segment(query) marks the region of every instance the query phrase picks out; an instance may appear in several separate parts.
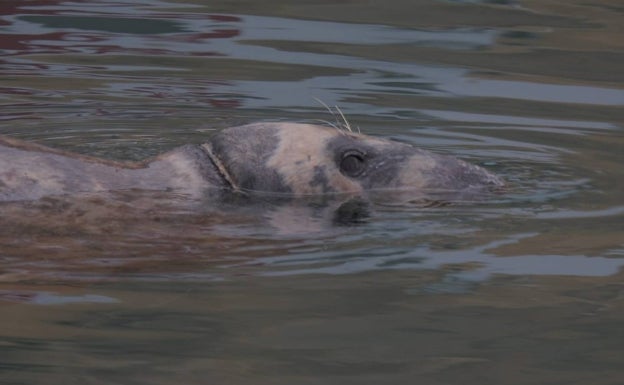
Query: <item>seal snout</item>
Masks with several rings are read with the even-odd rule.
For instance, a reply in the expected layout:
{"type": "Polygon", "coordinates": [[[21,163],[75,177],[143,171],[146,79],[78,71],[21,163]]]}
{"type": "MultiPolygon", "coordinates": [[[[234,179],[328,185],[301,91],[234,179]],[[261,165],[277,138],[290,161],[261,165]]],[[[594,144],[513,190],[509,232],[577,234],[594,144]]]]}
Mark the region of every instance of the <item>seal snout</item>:
{"type": "Polygon", "coordinates": [[[502,179],[481,167],[447,155],[434,155],[435,165],[428,173],[428,182],[425,190],[431,195],[449,201],[470,201],[481,200],[489,194],[503,191],[505,183],[502,179]]]}

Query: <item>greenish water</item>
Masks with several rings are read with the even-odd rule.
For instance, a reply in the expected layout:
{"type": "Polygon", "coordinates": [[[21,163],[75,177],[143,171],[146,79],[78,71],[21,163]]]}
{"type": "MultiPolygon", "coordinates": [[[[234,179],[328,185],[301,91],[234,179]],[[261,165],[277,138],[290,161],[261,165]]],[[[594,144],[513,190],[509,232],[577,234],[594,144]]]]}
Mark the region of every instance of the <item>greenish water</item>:
{"type": "Polygon", "coordinates": [[[177,196],[122,193],[105,198],[55,199],[0,206],[0,384],[623,384],[624,302],[624,40],[622,36],[624,9],[618,0],[585,2],[509,1],[228,2],[174,1],[66,1],[0,2],[0,134],[111,159],[142,159],[181,144],[200,142],[219,128],[261,120],[317,121],[333,119],[315,99],[340,107],[352,124],[369,135],[393,138],[483,165],[510,182],[506,195],[472,204],[425,208],[396,205],[376,205],[368,222],[357,226],[333,226],[331,206],[227,203],[199,210],[176,205],[177,196]]]}

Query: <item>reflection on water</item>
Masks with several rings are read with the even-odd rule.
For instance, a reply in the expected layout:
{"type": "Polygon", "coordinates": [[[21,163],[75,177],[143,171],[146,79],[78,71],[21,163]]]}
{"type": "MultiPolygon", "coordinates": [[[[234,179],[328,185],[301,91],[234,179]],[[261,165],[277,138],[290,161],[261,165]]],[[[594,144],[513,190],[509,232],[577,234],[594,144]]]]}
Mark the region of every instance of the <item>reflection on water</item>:
{"type": "MultiPolygon", "coordinates": [[[[266,275],[301,274],[323,273],[328,274],[349,274],[378,269],[434,269],[456,264],[474,264],[470,269],[454,275],[457,279],[481,281],[486,280],[495,274],[518,275],[570,275],[607,276],[617,273],[624,264],[624,259],[565,255],[533,255],[509,256],[501,259],[499,255],[489,253],[486,251],[512,243],[516,243],[518,239],[496,241],[470,249],[454,250],[432,250],[426,247],[416,248],[409,251],[395,250],[390,254],[386,248],[368,249],[366,254],[362,253],[338,264],[326,265],[330,262],[320,257],[304,256],[268,257],[253,261],[271,265],[293,265],[314,263],[323,267],[311,267],[285,271],[270,271],[266,275]]],[[[517,238],[528,238],[536,234],[519,234],[517,238]]]]}
{"type": "Polygon", "coordinates": [[[62,383],[67,384],[149,383],[308,384],[412,383],[415,377],[429,384],[617,384],[622,380],[622,267],[624,263],[624,150],[624,91],[622,10],[617,0],[557,3],[542,1],[394,1],[287,3],[282,2],[104,1],[0,1],[0,133],[106,158],[141,159],[180,144],[201,142],[216,129],[257,120],[334,121],[315,98],[344,111],[352,125],[371,135],[388,137],[479,163],[503,177],[510,184],[507,193],[483,201],[441,206],[373,204],[358,225],[335,220],[341,202],[193,201],[172,194],[129,191],[112,194],[55,198],[0,205],[0,383],[14,384],[62,383]]]}

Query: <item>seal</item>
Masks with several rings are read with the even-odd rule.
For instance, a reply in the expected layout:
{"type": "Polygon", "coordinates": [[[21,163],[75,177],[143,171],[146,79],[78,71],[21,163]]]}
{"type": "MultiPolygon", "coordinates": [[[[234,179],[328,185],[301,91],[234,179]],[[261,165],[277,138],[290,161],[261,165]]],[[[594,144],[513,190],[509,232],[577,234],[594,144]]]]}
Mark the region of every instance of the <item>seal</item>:
{"type": "Polygon", "coordinates": [[[482,168],[448,155],[436,154],[407,144],[324,126],[283,122],[278,123],[259,123],[223,129],[203,144],[182,146],[148,160],[140,162],[116,162],[63,151],[6,137],[0,139],[0,201],[34,200],[48,196],[133,189],[173,191],[195,197],[201,197],[207,194],[265,194],[291,198],[338,194],[376,194],[383,199],[393,199],[391,193],[401,192],[415,198],[437,195],[443,199],[451,193],[461,197],[503,188],[504,181],[482,168]]]}

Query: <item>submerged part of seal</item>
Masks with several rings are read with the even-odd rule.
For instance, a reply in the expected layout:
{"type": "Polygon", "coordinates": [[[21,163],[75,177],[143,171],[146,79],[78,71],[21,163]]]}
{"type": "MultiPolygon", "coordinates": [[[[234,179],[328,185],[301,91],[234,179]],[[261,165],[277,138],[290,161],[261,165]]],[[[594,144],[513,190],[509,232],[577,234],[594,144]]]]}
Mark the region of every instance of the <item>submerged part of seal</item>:
{"type": "Polygon", "coordinates": [[[500,179],[482,168],[450,156],[435,154],[406,144],[316,125],[289,123],[259,123],[224,129],[212,137],[207,143],[180,147],[147,161],[136,163],[114,162],[61,151],[8,138],[0,138],[0,201],[31,200],[53,195],[132,189],[167,190],[199,197],[210,191],[270,194],[286,197],[300,197],[333,194],[362,194],[375,193],[383,197],[398,192],[420,199],[450,196],[461,197],[500,188],[504,185],[500,179]]]}

